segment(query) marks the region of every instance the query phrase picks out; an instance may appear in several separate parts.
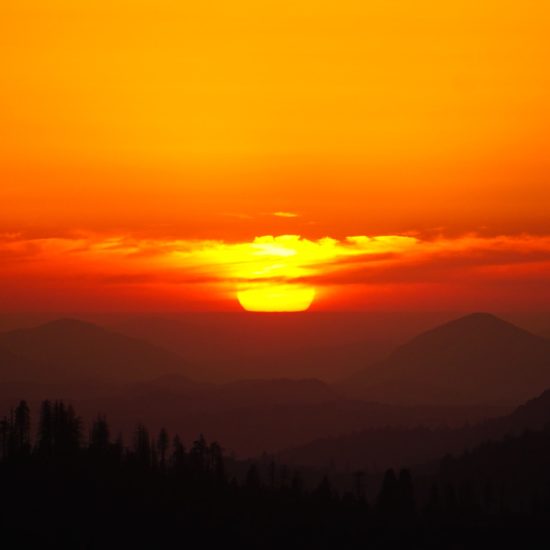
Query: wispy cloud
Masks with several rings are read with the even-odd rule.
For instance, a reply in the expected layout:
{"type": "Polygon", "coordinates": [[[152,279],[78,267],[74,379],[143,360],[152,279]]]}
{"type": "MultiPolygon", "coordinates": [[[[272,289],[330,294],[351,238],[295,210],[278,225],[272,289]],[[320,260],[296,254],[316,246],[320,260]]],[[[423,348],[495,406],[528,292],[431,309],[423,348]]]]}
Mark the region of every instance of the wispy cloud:
{"type": "Polygon", "coordinates": [[[288,211],[275,211],[277,212],[273,212],[273,216],[277,217],[286,218],[295,218],[299,216],[299,214],[294,212],[288,211]]]}

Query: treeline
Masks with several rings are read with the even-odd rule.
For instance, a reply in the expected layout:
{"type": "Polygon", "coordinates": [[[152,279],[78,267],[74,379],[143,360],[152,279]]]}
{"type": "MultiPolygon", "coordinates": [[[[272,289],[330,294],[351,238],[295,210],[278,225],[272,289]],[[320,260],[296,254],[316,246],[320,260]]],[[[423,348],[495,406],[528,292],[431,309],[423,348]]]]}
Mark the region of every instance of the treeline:
{"type": "Polygon", "coordinates": [[[490,512],[471,505],[472,499],[464,499],[461,486],[453,487],[452,472],[461,468],[447,460],[447,478],[439,490],[437,479],[433,484],[430,498],[423,504],[415,498],[415,485],[409,470],[386,472],[379,495],[369,504],[364,497],[363,474],[356,471],[354,488],[345,494],[335,492],[327,476],[315,487],[306,487],[300,474],[275,463],[271,463],[267,473],[257,464],[248,465],[243,476],[234,475],[240,465],[226,456],[217,442],[208,443],[201,435],[187,447],[177,435],[171,436],[164,429],[152,436],[143,425],[138,425],[128,446],[119,435],[114,437],[105,418],[98,417],[85,435],[83,423],[71,406],[59,401],[44,401],[41,407],[36,429],[32,430],[30,409],[23,401],[0,423],[0,537],[7,547],[104,548],[156,548],[237,544],[243,548],[389,548],[405,544],[407,548],[477,547],[515,539],[524,544],[527,531],[534,534],[547,516],[539,502],[536,515],[527,509],[512,515],[510,510],[491,508],[490,512]]]}

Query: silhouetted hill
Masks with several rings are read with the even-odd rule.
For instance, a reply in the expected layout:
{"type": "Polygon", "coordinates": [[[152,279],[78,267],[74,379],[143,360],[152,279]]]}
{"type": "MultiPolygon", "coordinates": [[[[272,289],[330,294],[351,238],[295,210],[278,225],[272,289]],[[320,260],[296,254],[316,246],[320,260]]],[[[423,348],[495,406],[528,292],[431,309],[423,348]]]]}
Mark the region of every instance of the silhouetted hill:
{"type": "Polygon", "coordinates": [[[279,460],[293,464],[325,468],[331,465],[338,470],[344,470],[349,468],[373,470],[391,467],[402,467],[425,463],[447,454],[457,454],[491,439],[499,439],[505,436],[520,434],[526,430],[543,430],[550,424],[550,389],[519,407],[509,414],[481,422],[475,425],[467,425],[457,428],[427,426],[411,427],[397,425],[363,430],[340,436],[320,438],[301,446],[285,450],[278,454],[279,460]]]}
{"type": "Polygon", "coordinates": [[[143,341],[118,334],[89,323],[67,319],[45,324],[35,328],[0,334],[0,348],[9,346],[25,364],[15,369],[6,366],[3,370],[5,381],[0,380],[0,398],[6,406],[13,405],[15,400],[26,398],[34,401],[49,398],[63,398],[79,407],[85,414],[94,415],[98,410],[108,414],[115,428],[129,435],[135,428],[135,418],[147,421],[155,429],[163,425],[190,438],[202,431],[208,438],[223,440],[229,449],[242,456],[254,456],[264,451],[271,452],[297,445],[322,437],[344,434],[367,428],[383,427],[388,425],[410,427],[421,424],[433,426],[443,423],[456,426],[467,420],[476,421],[492,413],[485,407],[445,407],[392,405],[344,398],[338,388],[315,379],[244,380],[222,384],[192,382],[184,374],[180,357],[143,341]]]}
{"type": "MultiPolygon", "coordinates": [[[[514,515],[525,518],[546,517],[550,511],[550,471],[548,467],[550,460],[550,424],[542,430],[524,430],[520,433],[486,440],[462,452],[446,455],[433,463],[415,467],[415,495],[418,508],[428,514],[433,521],[439,519],[456,525],[459,517],[462,522],[481,517],[494,518],[501,513],[505,523],[509,523],[514,515]]],[[[369,481],[374,486],[381,476],[373,476],[369,481]]],[[[528,524],[522,527],[527,532],[533,528],[528,524]]],[[[507,545],[503,547],[516,547],[518,544],[507,545]]],[[[532,543],[525,546],[532,547],[537,545],[532,543]]]]}
{"type": "Polygon", "coordinates": [[[46,367],[28,358],[13,352],[5,348],[0,348],[0,383],[9,382],[20,376],[20,374],[24,374],[24,378],[21,379],[25,381],[33,380],[43,372],[46,367]]]}
{"type": "Polygon", "coordinates": [[[289,314],[261,314],[208,312],[173,315],[159,315],[107,316],[97,319],[102,326],[109,326],[120,332],[151,342],[185,357],[191,364],[189,374],[193,379],[214,382],[224,382],[255,378],[271,379],[276,378],[336,380],[385,357],[397,346],[424,330],[453,317],[450,313],[412,313],[308,312],[299,315],[289,314]]]}
{"type": "Polygon", "coordinates": [[[4,380],[55,383],[102,381],[114,383],[130,383],[134,381],[151,379],[165,373],[183,373],[185,368],[183,359],[175,354],[141,340],[110,331],[93,324],[72,319],[61,319],[32,328],[0,333],[0,347],[12,354],[11,360],[5,360],[0,363],[1,374],[4,380]],[[18,358],[19,363],[13,368],[14,357],[18,358]]]}
{"type": "Polygon", "coordinates": [[[211,415],[223,411],[259,410],[276,407],[308,407],[321,404],[326,405],[339,399],[332,387],[325,383],[315,379],[297,380],[282,379],[266,380],[245,380],[223,384],[189,383],[188,379],[175,375],[166,375],[153,380],[130,385],[116,395],[116,399],[141,402],[148,400],[151,404],[151,414],[163,409],[164,405],[173,400],[175,407],[181,409],[175,416],[179,417],[189,411],[211,415]]]}
{"type": "Polygon", "coordinates": [[[440,461],[440,469],[437,478],[440,488],[451,484],[458,489],[457,495],[466,488],[473,498],[471,504],[489,506],[493,512],[498,509],[519,512],[540,512],[541,505],[548,506],[550,494],[550,470],[547,466],[550,462],[550,427],[543,430],[525,431],[521,434],[506,437],[497,441],[487,441],[456,457],[447,456],[440,461]]]}
{"type": "Polygon", "coordinates": [[[519,432],[525,429],[538,430],[545,428],[550,421],[550,390],[546,390],[539,396],[526,402],[526,403],[518,407],[509,415],[499,420],[507,432],[519,432]]]}
{"type": "Polygon", "coordinates": [[[341,386],[349,394],[373,400],[395,403],[470,404],[488,403],[517,404],[550,387],[550,342],[489,314],[475,313],[445,324],[419,335],[397,349],[385,360],[361,371],[343,382],[341,386]]]}
{"type": "Polygon", "coordinates": [[[219,397],[222,402],[242,406],[288,405],[296,404],[307,405],[334,401],[339,397],[329,385],[317,379],[292,380],[288,379],[277,379],[273,380],[244,380],[225,384],[219,392],[219,397]]]}
{"type": "Polygon", "coordinates": [[[299,394],[311,382],[289,381],[255,381],[236,388],[232,384],[191,387],[187,385],[180,388],[175,384],[168,388],[158,381],[133,386],[118,394],[105,397],[73,401],[84,414],[90,415],[99,410],[107,413],[115,428],[129,435],[133,431],[136,418],[147,422],[156,429],[163,425],[172,431],[178,431],[185,437],[193,437],[199,430],[209,438],[223,440],[227,449],[242,457],[250,457],[306,443],[317,438],[348,433],[365,428],[392,426],[411,427],[419,425],[436,426],[445,423],[453,426],[462,425],[466,420],[477,421],[496,413],[494,409],[449,407],[406,407],[341,399],[321,386],[312,392],[299,394]]]}
{"type": "MultiPolygon", "coordinates": [[[[195,380],[214,382],[224,382],[255,378],[269,379],[278,378],[304,379],[315,378],[327,381],[338,381],[386,358],[393,350],[425,331],[458,317],[456,312],[307,312],[300,315],[288,314],[267,314],[255,315],[242,312],[201,312],[150,314],[92,314],[88,313],[28,314],[8,314],[0,312],[0,332],[36,326],[55,319],[67,317],[85,320],[109,329],[154,344],[186,359],[186,375],[195,380]]],[[[538,335],[550,327],[550,314],[505,313],[500,317],[538,335]]]]}
{"type": "Polygon", "coordinates": [[[223,440],[227,450],[235,453],[240,457],[254,457],[261,454],[303,444],[318,438],[348,433],[358,430],[392,425],[411,428],[417,425],[434,426],[444,423],[454,426],[462,425],[466,420],[475,421],[496,414],[495,410],[481,407],[464,408],[456,407],[406,407],[340,399],[329,387],[318,381],[304,380],[245,381],[234,384],[194,384],[176,375],[167,375],[155,380],[119,386],[85,384],[79,387],[58,384],[0,383],[0,412],[9,413],[9,407],[17,404],[18,400],[26,397],[34,408],[45,398],[63,398],[77,407],[89,422],[99,410],[108,416],[116,433],[120,432],[131,439],[138,421],[147,422],[154,430],[164,426],[173,432],[178,431],[186,439],[194,437],[200,432],[209,438],[223,440]]]}

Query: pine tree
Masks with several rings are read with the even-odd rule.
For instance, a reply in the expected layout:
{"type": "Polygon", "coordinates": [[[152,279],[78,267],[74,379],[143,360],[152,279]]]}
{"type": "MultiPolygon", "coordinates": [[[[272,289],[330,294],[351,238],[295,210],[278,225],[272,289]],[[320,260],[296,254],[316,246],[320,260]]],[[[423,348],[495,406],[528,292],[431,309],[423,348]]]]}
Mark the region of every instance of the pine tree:
{"type": "Polygon", "coordinates": [[[160,468],[164,471],[166,467],[166,463],[167,455],[169,444],[169,437],[167,432],[163,427],[160,431],[157,442],[157,446],[160,458],[160,468]]]}
{"type": "Polygon", "coordinates": [[[99,415],[94,422],[91,430],[90,439],[90,449],[96,452],[103,453],[107,452],[110,446],[110,436],[109,427],[105,417],[99,415]]]}
{"type": "Polygon", "coordinates": [[[415,512],[415,503],[413,486],[411,474],[408,469],[401,469],[398,482],[399,496],[399,512],[402,519],[407,521],[413,519],[415,512]]]}
{"type": "Polygon", "coordinates": [[[15,410],[14,426],[15,442],[15,451],[17,454],[28,455],[30,452],[30,448],[31,444],[30,437],[31,422],[30,417],[30,410],[25,400],[22,400],[15,410]]]}
{"type": "Polygon", "coordinates": [[[185,465],[185,448],[181,441],[180,437],[176,435],[173,440],[172,448],[173,448],[171,461],[172,465],[176,468],[183,468],[185,465]]]}
{"type": "Polygon", "coordinates": [[[148,468],[151,464],[151,443],[148,431],[143,424],[139,424],[137,428],[135,433],[134,444],[134,449],[135,455],[139,463],[148,468]]]}
{"type": "Polygon", "coordinates": [[[194,443],[190,451],[191,464],[193,468],[197,473],[201,473],[207,470],[207,461],[208,447],[205,439],[202,433],[199,437],[194,443]]]}
{"type": "Polygon", "coordinates": [[[51,401],[47,400],[42,402],[41,407],[38,431],[37,446],[40,453],[47,455],[51,455],[53,451],[53,413],[51,401]]]}
{"type": "Polygon", "coordinates": [[[378,497],[377,506],[378,511],[382,518],[386,519],[395,518],[398,513],[398,505],[399,499],[398,482],[393,469],[389,469],[385,473],[381,490],[378,497]]]}
{"type": "Polygon", "coordinates": [[[225,472],[225,468],[223,456],[223,451],[221,447],[217,442],[212,442],[209,448],[209,451],[211,467],[211,472],[213,473],[215,480],[219,483],[224,483],[226,479],[225,472]]]}

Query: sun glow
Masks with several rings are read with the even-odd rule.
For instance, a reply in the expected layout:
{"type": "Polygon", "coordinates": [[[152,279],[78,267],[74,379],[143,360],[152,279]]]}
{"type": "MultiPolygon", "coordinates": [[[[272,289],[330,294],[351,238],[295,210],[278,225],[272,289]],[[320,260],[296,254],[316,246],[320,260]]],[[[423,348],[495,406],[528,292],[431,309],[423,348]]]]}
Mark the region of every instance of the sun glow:
{"type": "Polygon", "coordinates": [[[63,295],[65,307],[122,309],[131,304],[140,309],[176,308],[194,310],[243,308],[252,311],[297,311],[307,309],[314,300],[316,310],[408,306],[461,308],[466,303],[472,308],[492,309],[496,304],[524,308],[526,301],[547,309],[550,300],[547,282],[550,275],[550,235],[514,235],[493,237],[471,234],[458,237],[421,238],[417,236],[394,235],[309,239],[294,235],[265,235],[249,241],[237,241],[145,239],[130,235],[81,234],[54,238],[31,237],[15,233],[0,234],[0,301],[4,307],[49,308],[63,295]],[[471,282],[461,284],[467,274],[471,282]],[[48,282],[38,284],[38,277],[48,282]],[[517,292],[509,293],[512,284],[517,292]]]}
{"type": "Polygon", "coordinates": [[[298,284],[280,284],[260,283],[260,284],[238,291],[237,296],[239,302],[245,311],[256,312],[298,312],[307,310],[311,305],[315,297],[315,288],[298,284]]]}
{"type": "Polygon", "coordinates": [[[286,312],[307,310],[315,299],[316,289],[312,280],[322,274],[326,276],[340,270],[339,262],[345,259],[349,262],[353,258],[383,255],[409,249],[416,244],[416,239],[406,236],[350,236],[341,241],[328,237],[313,241],[297,235],[266,235],[255,238],[252,242],[238,243],[208,242],[186,251],[175,251],[175,257],[178,263],[195,264],[198,272],[209,266],[216,271],[216,278],[227,283],[230,295],[236,296],[241,306],[247,311],[286,312]]]}

